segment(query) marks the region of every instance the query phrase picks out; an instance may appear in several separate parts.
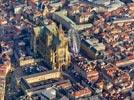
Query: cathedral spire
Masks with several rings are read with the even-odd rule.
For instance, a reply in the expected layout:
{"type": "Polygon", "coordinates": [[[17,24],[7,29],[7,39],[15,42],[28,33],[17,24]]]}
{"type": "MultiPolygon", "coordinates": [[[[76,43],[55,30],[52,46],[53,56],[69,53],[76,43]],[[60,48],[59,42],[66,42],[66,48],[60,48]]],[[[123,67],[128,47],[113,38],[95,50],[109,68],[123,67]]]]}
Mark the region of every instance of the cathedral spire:
{"type": "Polygon", "coordinates": [[[59,25],[58,34],[59,40],[62,40],[64,37],[64,31],[61,24],[59,25]]]}

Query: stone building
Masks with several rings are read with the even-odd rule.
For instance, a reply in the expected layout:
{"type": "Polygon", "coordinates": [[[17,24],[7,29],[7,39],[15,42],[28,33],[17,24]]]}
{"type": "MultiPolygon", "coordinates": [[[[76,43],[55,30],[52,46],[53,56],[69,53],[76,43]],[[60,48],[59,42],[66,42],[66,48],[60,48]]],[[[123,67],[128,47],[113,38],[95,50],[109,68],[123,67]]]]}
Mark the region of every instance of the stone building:
{"type": "Polygon", "coordinates": [[[38,53],[42,55],[42,57],[44,57],[46,62],[51,66],[52,66],[52,69],[61,69],[61,66],[63,69],[63,66],[66,67],[70,64],[70,55],[68,49],[68,38],[66,37],[65,36],[63,31],[61,27],[60,29],[54,24],[56,23],[51,23],[49,24],[44,27],[40,29],[38,27],[38,29],[36,28],[34,29],[36,38],[34,39],[36,39],[36,43],[33,42],[35,46],[33,46],[37,49],[34,49],[36,51],[37,50],[38,53]],[[41,31],[38,31],[39,30],[41,31]]]}

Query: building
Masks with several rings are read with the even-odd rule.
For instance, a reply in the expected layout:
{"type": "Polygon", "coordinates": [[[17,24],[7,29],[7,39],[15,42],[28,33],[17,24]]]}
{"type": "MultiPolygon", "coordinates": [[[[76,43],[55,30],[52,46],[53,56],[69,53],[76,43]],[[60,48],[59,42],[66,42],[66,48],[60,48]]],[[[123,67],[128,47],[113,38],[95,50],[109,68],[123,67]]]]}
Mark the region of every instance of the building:
{"type": "Polygon", "coordinates": [[[119,0],[114,0],[114,1],[110,3],[107,7],[108,7],[108,11],[113,11],[123,6],[125,4],[119,0]]]}
{"type": "Polygon", "coordinates": [[[47,89],[41,93],[43,97],[44,96],[46,99],[51,100],[56,99],[56,90],[51,88],[49,88],[47,89]]]}
{"type": "Polygon", "coordinates": [[[57,88],[62,89],[60,88],[64,89],[67,89],[71,87],[72,87],[72,85],[70,81],[71,80],[67,80],[65,81],[64,81],[56,85],[57,88]]]}
{"type": "Polygon", "coordinates": [[[3,18],[0,18],[0,25],[4,25],[7,24],[7,20],[3,18]]]}
{"type": "Polygon", "coordinates": [[[106,50],[105,49],[105,45],[102,43],[98,43],[100,42],[96,39],[85,39],[87,40],[82,39],[81,42],[81,50],[87,55],[89,56],[87,57],[94,59],[99,58],[103,56],[102,51],[106,50]]]}
{"type": "Polygon", "coordinates": [[[104,86],[105,90],[109,92],[110,88],[111,89],[110,94],[114,95],[112,94],[116,93],[122,93],[120,92],[124,93],[123,92],[125,93],[131,90],[133,86],[133,82],[130,77],[128,73],[124,72],[121,70],[117,68],[117,66],[110,64],[108,65],[106,65],[104,69],[103,67],[103,75],[104,73],[103,77],[107,77],[107,83],[105,80],[105,84],[104,86]]]}
{"type": "Polygon", "coordinates": [[[75,28],[76,26],[76,25],[71,19],[67,17],[67,11],[65,10],[64,10],[57,12],[53,13],[52,18],[54,20],[58,23],[62,24],[64,28],[65,27],[66,29],[75,28]]]}
{"type": "Polygon", "coordinates": [[[88,61],[86,58],[80,56],[73,58],[76,60],[72,63],[75,63],[73,65],[75,72],[77,72],[81,77],[82,75],[82,78],[89,82],[93,83],[97,81],[98,82],[99,77],[100,79],[99,73],[96,69],[94,64],[93,63],[93,62],[88,61]]]}
{"type": "Polygon", "coordinates": [[[40,32],[39,34],[36,29],[35,32],[35,36],[37,36],[37,44],[36,42],[37,46],[36,45],[37,49],[37,52],[43,56],[41,57],[44,57],[46,62],[53,67],[51,68],[54,69],[60,69],[64,67],[62,66],[67,67],[70,63],[70,54],[68,48],[68,38],[66,37],[65,36],[63,31],[61,27],[60,29],[54,24],[56,23],[50,23],[50,24],[43,28],[40,32]],[[37,35],[38,33],[38,37],[37,35]]]}
{"type": "Polygon", "coordinates": [[[134,22],[134,17],[129,17],[131,18],[117,18],[111,22],[114,24],[125,23],[130,23],[134,22]]]}
{"type": "Polygon", "coordinates": [[[134,91],[132,91],[131,94],[131,99],[134,99],[134,91]]]}
{"type": "Polygon", "coordinates": [[[115,10],[123,6],[125,4],[119,0],[88,0],[90,4],[94,6],[94,10],[97,12],[108,12],[106,11],[110,12],[115,10]]]}
{"type": "MultiPolygon", "coordinates": [[[[58,23],[62,24],[64,28],[65,27],[68,31],[70,29],[74,29],[78,31],[81,31],[92,27],[93,25],[90,23],[84,24],[86,23],[79,25],[81,24],[77,24],[67,16],[67,11],[65,10],[61,10],[61,11],[53,13],[52,15],[52,19],[58,23]]],[[[87,21],[87,20],[86,16],[82,18],[82,20],[84,19],[84,21],[82,21],[82,22],[83,22],[87,21]]],[[[88,15],[87,13],[87,17],[90,17],[92,15],[88,15]]],[[[78,22],[81,22],[81,21],[79,21],[78,19],[78,22]]]]}
{"type": "Polygon", "coordinates": [[[79,63],[74,66],[74,70],[80,74],[83,78],[91,82],[94,82],[98,80],[99,78],[99,74],[97,70],[93,68],[94,67],[90,64],[83,64],[79,63]]]}
{"type": "Polygon", "coordinates": [[[14,9],[14,13],[17,14],[21,14],[23,12],[23,8],[27,5],[17,5],[14,9]]]}
{"type": "Polygon", "coordinates": [[[85,88],[78,90],[80,91],[75,91],[69,94],[69,97],[74,100],[79,99],[83,97],[86,97],[91,96],[92,92],[91,89],[90,89],[86,87],[85,88]]]}
{"type": "Polygon", "coordinates": [[[0,81],[1,81],[0,84],[0,89],[1,93],[0,91],[0,96],[1,100],[4,100],[5,90],[5,83],[6,85],[5,79],[1,78],[0,81]]]}
{"type": "Polygon", "coordinates": [[[0,57],[1,62],[2,62],[4,63],[0,63],[0,100],[4,100],[5,93],[6,89],[5,91],[6,83],[6,79],[7,75],[11,68],[11,66],[10,57],[8,55],[4,54],[3,54],[1,59],[0,57]]]}
{"type": "Polygon", "coordinates": [[[61,77],[61,72],[60,72],[56,70],[51,70],[53,71],[43,72],[34,74],[27,76],[22,77],[30,84],[36,83],[39,82],[46,80],[53,79],[57,79],[61,77]]]}
{"type": "Polygon", "coordinates": [[[87,12],[88,13],[83,13],[75,15],[75,19],[76,23],[80,24],[83,23],[88,22],[90,17],[92,16],[87,12]]]}
{"type": "Polygon", "coordinates": [[[1,42],[0,45],[0,50],[1,48],[0,54],[1,52],[0,63],[0,100],[4,100],[6,89],[5,91],[6,87],[6,80],[9,70],[10,72],[11,66],[11,61],[10,57],[12,49],[12,45],[8,42],[1,42]]]}
{"type": "Polygon", "coordinates": [[[110,4],[111,0],[94,0],[92,1],[96,4],[105,5],[106,6],[110,4]]]}
{"type": "Polygon", "coordinates": [[[27,4],[33,7],[34,9],[36,6],[39,2],[39,0],[28,0],[27,4]]]}
{"type": "Polygon", "coordinates": [[[118,61],[116,64],[117,67],[122,67],[134,64],[134,57],[130,58],[127,59],[122,61],[118,61]]]}
{"type": "MultiPolygon", "coordinates": [[[[15,33],[16,31],[12,25],[3,25],[1,26],[0,27],[0,32],[1,30],[0,39],[2,41],[5,41],[8,42],[6,44],[8,45],[11,47],[13,46],[10,46],[11,45],[13,44],[11,43],[13,38],[16,36],[15,33]],[[7,31],[7,29],[8,29],[8,30],[7,31]]],[[[5,43],[4,44],[4,42],[3,43],[3,47],[5,43]]],[[[1,42],[1,43],[2,43],[2,42],[1,42]]]]}
{"type": "Polygon", "coordinates": [[[28,57],[23,58],[19,59],[19,66],[22,67],[26,66],[27,65],[34,65],[39,62],[44,60],[42,59],[36,59],[28,57]]]}
{"type": "Polygon", "coordinates": [[[37,73],[32,75],[21,77],[23,78],[18,79],[19,82],[22,90],[25,94],[31,96],[38,93],[42,93],[42,92],[46,91],[47,88],[51,88],[52,87],[58,89],[56,90],[63,88],[61,89],[66,89],[71,87],[72,86],[70,80],[66,79],[64,79],[64,74],[59,71],[55,70],[52,70],[52,71],[37,73]]]}
{"type": "Polygon", "coordinates": [[[128,5],[129,9],[133,11],[134,11],[134,3],[132,3],[128,5]]]}

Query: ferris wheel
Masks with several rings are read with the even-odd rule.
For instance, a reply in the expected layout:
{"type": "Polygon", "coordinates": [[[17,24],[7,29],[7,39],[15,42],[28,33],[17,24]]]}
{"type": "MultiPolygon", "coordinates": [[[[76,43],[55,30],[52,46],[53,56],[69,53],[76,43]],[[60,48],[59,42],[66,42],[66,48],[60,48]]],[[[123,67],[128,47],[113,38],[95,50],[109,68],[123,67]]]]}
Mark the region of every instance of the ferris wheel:
{"type": "Polygon", "coordinates": [[[77,31],[73,29],[70,29],[68,32],[69,43],[69,47],[72,54],[78,54],[80,49],[80,39],[79,35],[77,31]]]}

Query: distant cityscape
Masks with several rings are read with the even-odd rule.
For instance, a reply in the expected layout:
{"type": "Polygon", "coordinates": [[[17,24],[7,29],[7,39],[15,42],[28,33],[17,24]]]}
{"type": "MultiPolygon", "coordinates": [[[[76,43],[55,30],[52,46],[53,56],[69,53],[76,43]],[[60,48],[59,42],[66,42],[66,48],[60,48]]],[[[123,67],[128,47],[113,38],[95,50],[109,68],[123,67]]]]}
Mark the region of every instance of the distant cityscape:
{"type": "Polygon", "coordinates": [[[134,100],[134,0],[0,0],[0,100],[134,100]]]}

